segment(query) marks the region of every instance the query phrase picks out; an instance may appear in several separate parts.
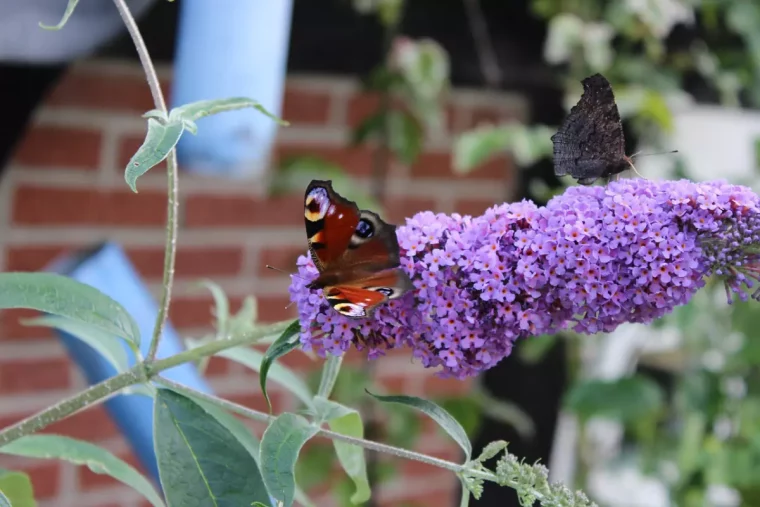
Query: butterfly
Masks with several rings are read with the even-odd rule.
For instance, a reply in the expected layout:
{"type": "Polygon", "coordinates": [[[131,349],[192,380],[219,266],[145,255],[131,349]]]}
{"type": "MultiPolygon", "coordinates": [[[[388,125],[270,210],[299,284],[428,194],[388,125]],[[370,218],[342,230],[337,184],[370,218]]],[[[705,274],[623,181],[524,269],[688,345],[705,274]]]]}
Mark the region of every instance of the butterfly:
{"type": "Polygon", "coordinates": [[[579,101],[571,110],[558,132],[552,136],[555,174],[559,176],[570,175],[582,185],[590,185],[600,177],[609,180],[611,176],[621,173],[630,167],[635,170],[631,158],[625,155],[625,141],[622,124],[611,86],[607,79],[599,73],[581,80],[584,91],[579,101]]]}
{"type": "Polygon", "coordinates": [[[413,288],[410,278],[400,267],[399,245],[396,235],[396,226],[386,223],[374,212],[359,209],[355,203],[339,195],[332,187],[332,181],[313,180],[306,189],[304,213],[307,238],[311,257],[319,272],[319,276],[306,287],[310,289],[322,289],[330,305],[339,313],[350,318],[369,318],[378,306],[392,299],[397,299],[413,288]]]}

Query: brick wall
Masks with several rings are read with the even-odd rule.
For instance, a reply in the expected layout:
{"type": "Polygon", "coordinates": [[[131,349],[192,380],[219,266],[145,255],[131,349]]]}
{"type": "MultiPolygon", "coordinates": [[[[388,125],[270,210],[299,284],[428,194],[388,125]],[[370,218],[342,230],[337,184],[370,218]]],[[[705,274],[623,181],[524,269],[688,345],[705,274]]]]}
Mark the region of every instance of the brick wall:
{"type": "MultiPolygon", "coordinates": [[[[144,136],[145,122],[139,115],[153,106],[139,67],[130,63],[96,61],[78,64],[65,76],[38,111],[0,184],[0,270],[38,270],[57,254],[108,239],[120,241],[156,296],[159,292],[163,251],[165,211],[165,173],[155,168],[140,180],[140,194],[132,194],[123,182],[123,168],[144,136]]],[[[229,293],[234,312],[245,294],[256,294],[262,320],[273,321],[293,316],[293,308],[286,310],[288,277],[263,268],[266,263],[293,270],[294,254],[306,251],[301,194],[267,200],[262,185],[180,174],[180,225],[175,294],[169,317],[183,335],[201,336],[212,322],[208,294],[191,286],[200,277],[211,277],[229,293]]],[[[445,212],[478,213],[507,195],[514,174],[508,162],[490,163],[464,178],[455,178],[450,170],[450,136],[481,121],[525,116],[524,102],[512,95],[455,90],[447,106],[445,130],[431,135],[425,152],[415,167],[392,166],[387,217],[397,223],[422,208],[445,212]]],[[[360,94],[353,80],[296,75],[288,80],[283,115],[293,126],[281,130],[276,148],[277,156],[303,153],[323,156],[346,167],[364,184],[371,165],[370,148],[346,149],[348,130],[373,108],[374,97],[360,94]]],[[[39,328],[26,328],[16,324],[23,311],[0,313],[0,428],[83,388],[86,384],[53,335],[39,328]]],[[[144,503],[131,490],[108,478],[79,467],[45,461],[17,460],[1,455],[0,468],[21,468],[30,472],[42,507],[135,507],[144,503]]],[[[415,463],[403,463],[403,479],[380,493],[385,504],[394,506],[406,499],[430,506],[454,505],[455,480],[450,474],[415,463]]],[[[379,382],[394,392],[429,396],[466,390],[464,383],[441,380],[410,361],[408,354],[393,354],[378,361],[379,382]]],[[[54,425],[48,430],[94,441],[136,463],[104,409],[95,408],[54,425]]],[[[207,373],[218,394],[252,407],[263,408],[255,375],[240,366],[214,359],[207,373]]],[[[420,450],[456,459],[456,448],[431,430],[417,443],[420,450]]],[[[303,372],[318,365],[297,352],[284,361],[303,372]]],[[[294,407],[293,400],[272,384],[276,410],[294,407]]],[[[169,69],[160,69],[165,86],[170,79],[169,69]]],[[[362,361],[362,355],[352,352],[351,361],[362,361]]]]}

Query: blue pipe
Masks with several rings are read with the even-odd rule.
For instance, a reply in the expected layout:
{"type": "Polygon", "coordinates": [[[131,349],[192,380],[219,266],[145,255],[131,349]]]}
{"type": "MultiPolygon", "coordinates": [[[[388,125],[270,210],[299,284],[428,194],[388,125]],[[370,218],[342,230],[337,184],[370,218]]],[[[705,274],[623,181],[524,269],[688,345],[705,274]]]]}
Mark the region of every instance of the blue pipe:
{"type": "MultiPolygon", "coordinates": [[[[242,96],[257,100],[273,114],[280,116],[286,73],[292,11],[292,0],[280,0],[267,2],[247,0],[183,0],[180,7],[172,96],[173,107],[200,100],[242,96]]],[[[250,108],[211,116],[199,120],[197,136],[184,134],[177,147],[179,164],[186,170],[209,175],[224,175],[232,178],[259,177],[266,167],[278,126],[270,119],[250,108]]]]}

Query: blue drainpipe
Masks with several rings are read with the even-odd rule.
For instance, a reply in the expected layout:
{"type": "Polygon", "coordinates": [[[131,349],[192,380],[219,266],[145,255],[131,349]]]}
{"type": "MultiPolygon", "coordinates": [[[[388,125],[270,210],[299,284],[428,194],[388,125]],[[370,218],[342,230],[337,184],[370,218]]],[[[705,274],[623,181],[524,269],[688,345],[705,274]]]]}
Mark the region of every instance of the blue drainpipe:
{"type": "MultiPolygon", "coordinates": [[[[255,0],[185,0],[179,4],[180,12],[172,94],[172,107],[200,100],[242,96],[256,100],[273,113],[280,116],[285,81],[291,24],[292,0],[259,1],[255,0]]],[[[198,121],[198,135],[184,134],[177,147],[180,166],[185,170],[208,175],[223,175],[229,178],[258,178],[265,170],[278,127],[273,121],[251,108],[210,116],[198,121]]]]}

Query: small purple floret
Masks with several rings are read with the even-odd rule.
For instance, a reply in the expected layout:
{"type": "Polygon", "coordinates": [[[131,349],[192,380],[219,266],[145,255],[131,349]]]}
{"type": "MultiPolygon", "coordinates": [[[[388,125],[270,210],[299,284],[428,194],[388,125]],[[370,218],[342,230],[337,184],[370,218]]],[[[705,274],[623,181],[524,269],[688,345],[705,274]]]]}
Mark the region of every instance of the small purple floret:
{"type": "MultiPolygon", "coordinates": [[[[321,292],[304,288],[318,273],[308,255],[298,259],[298,276],[292,277],[291,298],[298,304],[303,348],[316,350],[319,355],[344,353],[352,345],[369,350],[370,357],[381,355],[385,349],[408,346],[426,367],[441,367],[442,376],[468,377],[490,368],[510,353],[516,339],[571,329],[580,333],[610,332],[624,322],[648,323],[687,302],[711,274],[723,277],[730,302],[732,292],[746,300],[746,289],[760,278],[760,206],[758,196],[749,188],[722,182],[694,183],[686,180],[657,182],[641,179],[626,179],[603,186],[573,186],[541,208],[528,201],[494,206],[478,217],[420,212],[397,229],[403,267],[417,288],[402,298],[380,306],[372,319],[350,320],[331,309],[321,292]]],[[[752,297],[760,297],[760,288],[752,297]]]]}

